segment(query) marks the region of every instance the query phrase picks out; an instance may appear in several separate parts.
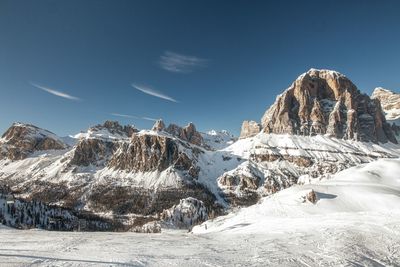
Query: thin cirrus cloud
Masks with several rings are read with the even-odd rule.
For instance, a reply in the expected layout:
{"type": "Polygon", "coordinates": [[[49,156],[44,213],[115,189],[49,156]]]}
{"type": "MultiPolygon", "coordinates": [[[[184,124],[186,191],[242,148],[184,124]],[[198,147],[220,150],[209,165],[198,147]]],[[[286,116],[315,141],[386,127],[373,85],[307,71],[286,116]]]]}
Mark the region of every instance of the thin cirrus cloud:
{"type": "Polygon", "coordinates": [[[37,84],[32,82],[30,82],[31,85],[39,89],[56,96],[67,99],[76,101],[80,101],[81,99],[77,97],[73,96],[63,92],[53,89],[43,86],[37,84]]]}
{"type": "Polygon", "coordinates": [[[147,117],[140,117],[126,114],[116,113],[110,113],[110,115],[120,117],[134,119],[139,119],[152,121],[156,121],[158,120],[153,118],[147,117]]]}
{"type": "Polygon", "coordinates": [[[169,101],[177,103],[180,103],[177,100],[161,92],[151,88],[147,86],[142,85],[132,84],[132,87],[146,94],[163,99],[169,101]]]}
{"type": "Polygon", "coordinates": [[[160,67],[164,70],[176,73],[189,73],[194,71],[194,69],[203,67],[207,67],[208,60],[194,56],[185,55],[169,51],[165,51],[163,55],[161,55],[159,63],[160,67]]]}

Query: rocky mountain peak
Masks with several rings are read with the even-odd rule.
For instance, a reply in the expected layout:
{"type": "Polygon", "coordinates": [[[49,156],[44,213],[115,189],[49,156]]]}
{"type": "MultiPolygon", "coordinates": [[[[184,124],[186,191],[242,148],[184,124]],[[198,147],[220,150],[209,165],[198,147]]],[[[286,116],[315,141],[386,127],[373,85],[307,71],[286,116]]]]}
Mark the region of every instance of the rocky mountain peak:
{"type": "Polygon", "coordinates": [[[102,124],[100,124],[90,127],[86,132],[82,132],[74,136],[74,138],[79,139],[100,139],[107,140],[116,139],[114,140],[121,139],[125,139],[131,137],[135,133],[139,131],[132,125],[126,125],[122,126],[116,121],[106,121],[102,124]]]}
{"type": "Polygon", "coordinates": [[[239,137],[240,139],[245,138],[251,137],[256,135],[261,131],[261,127],[260,124],[255,121],[250,121],[244,120],[246,121],[243,121],[241,129],[240,137],[239,137]]]}
{"type": "Polygon", "coordinates": [[[335,71],[311,69],[300,76],[293,82],[291,86],[278,96],[275,102],[265,113],[261,121],[263,130],[268,133],[305,135],[326,134],[339,138],[358,140],[362,141],[383,142],[392,141],[390,142],[397,143],[396,139],[390,126],[386,121],[381,107],[379,102],[360,92],[354,84],[345,76],[335,71]]]}
{"type": "Polygon", "coordinates": [[[60,138],[53,133],[30,124],[25,124],[16,122],[1,136],[0,143],[4,149],[1,150],[0,157],[3,158],[8,158],[12,160],[17,160],[26,158],[30,154],[36,151],[49,150],[56,150],[65,149],[67,146],[60,138]]]}
{"type": "Polygon", "coordinates": [[[175,124],[170,124],[165,131],[176,137],[180,139],[196,145],[200,146],[204,144],[204,141],[201,135],[196,129],[195,125],[191,122],[186,126],[184,127],[183,128],[175,124]]]}
{"type": "Polygon", "coordinates": [[[156,121],[151,130],[154,131],[158,132],[161,131],[165,130],[166,127],[162,119],[160,119],[156,121]]]}
{"type": "Polygon", "coordinates": [[[179,142],[170,137],[162,135],[140,134],[134,134],[129,143],[123,143],[116,152],[111,159],[108,166],[117,169],[139,172],[158,171],[163,171],[172,166],[176,169],[188,171],[192,168],[195,168],[192,161],[187,154],[182,151],[179,145],[179,142]]]}
{"type": "Polygon", "coordinates": [[[400,94],[387,89],[381,88],[383,87],[379,87],[374,90],[372,95],[371,98],[379,100],[383,109],[386,114],[386,119],[391,120],[393,120],[400,119],[400,94]]]}
{"type": "Polygon", "coordinates": [[[138,132],[138,131],[134,126],[130,125],[123,125],[125,126],[120,125],[117,121],[113,121],[107,120],[101,126],[101,124],[91,127],[90,130],[95,131],[100,131],[105,129],[106,130],[112,134],[120,135],[122,136],[124,135],[128,137],[132,136],[133,133],[138,132]]]}

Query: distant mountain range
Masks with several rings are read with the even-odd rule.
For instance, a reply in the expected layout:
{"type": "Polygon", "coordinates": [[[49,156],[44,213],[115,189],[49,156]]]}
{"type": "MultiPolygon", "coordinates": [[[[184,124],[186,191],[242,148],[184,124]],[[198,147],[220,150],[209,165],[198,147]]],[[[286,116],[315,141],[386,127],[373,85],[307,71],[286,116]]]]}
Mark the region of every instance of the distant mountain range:
{"type": "MultiPolygon", "coordinates": [[[[86,131],[66,137],[59,137],[48,131],[29,124],[15,123],[5,132],[0,140],[0,185],[22,201],[35,201],[73,211],[79,217],[79,213],[92,214],[107,221],[109,230],[113,222],[123,225],[125,230],[152,231],[160,226],[166,227],[189,228],[206,220],[223,214],[230,208],[255,204],[261,197],[269,195],[296,184],[324,178],[344,169],[381,158],[397,158],[400,154],[400,122],[400,95],[385,89],[377,88],[371,97],[360,92],[347,77],[335,71],[311,69],[297,78],[287,90],[277,97],[275,102],[265,113],[260,122],[244,121],[239,140],[225,131],[198,132],[193,122],[184,127],[173,124],[166,126],[162,120],[157,121],[151,130],[139,130],[132,126],[124,126],[111,121],[91,127],[86,131]]],[[[15,227],[16,222],[10,219],[15,227]]]]}

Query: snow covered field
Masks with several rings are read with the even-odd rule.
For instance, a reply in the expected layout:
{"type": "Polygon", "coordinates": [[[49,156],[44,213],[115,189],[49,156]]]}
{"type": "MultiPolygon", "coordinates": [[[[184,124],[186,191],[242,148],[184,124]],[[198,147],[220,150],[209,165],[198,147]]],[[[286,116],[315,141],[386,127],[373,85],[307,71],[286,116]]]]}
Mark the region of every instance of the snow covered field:
{"type": "MultiPolygon", "coordinates": [[[[31,231],[21,231],[6,229],[0,229],[0,266],[236,266],[322,266],[400,266],[400,217],[395,215],[388,217],[377,214],[365,214],[358,216],[334,216],[330,218],[290,219],[274,222],[281,226],[269,230],[267,225],[262,233],[233,233],[225,232],[201,235],[188,234],[180,231],[157,234],[111,233],[74,233],[31,231]]],[[[238,228],[243,227],[246,223],[234,226],[238,228]]]]}
{"type": "Polygon", "coordinates": [[[51,232],[34,230],[22,231],[0,227],[0,266],[400,266],[400,159],[386,159],[355,167],[341,172],[328,179],[311,184],[297,185],[265,198],[258,204],[202,224],[193,229],[193,234],[180,231],[168,231],[160,234],[51,232]],[[305,199],[305,195],[313,189],[319,201],[314,204],[305,199]]]}

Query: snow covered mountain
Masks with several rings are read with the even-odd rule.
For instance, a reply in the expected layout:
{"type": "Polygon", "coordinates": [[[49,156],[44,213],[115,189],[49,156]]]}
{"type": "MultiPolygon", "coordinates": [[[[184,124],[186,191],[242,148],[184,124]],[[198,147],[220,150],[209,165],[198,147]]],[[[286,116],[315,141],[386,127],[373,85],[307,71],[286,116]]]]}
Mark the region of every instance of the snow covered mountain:
{"type": "Polygon", "coordinates": [[[263,198],[300,183],[313,183],[330,177],[335,173],[354,166],[375,161],[381,158],[399,158],[400,147],[394,138],[394,130],[385,120],[380,102],[360,93],[344,75],[332,71],[312,69],[298,78],[277,100],[267,111],[260,124],[252,121],[243,124],[241,138],[237,139],[225,131],[198,132],[193,122],[183,127],[173,124],[167,125],[159,119],[150,130],[139,130],[132,126],[123,126],[111,121],[91,127],[86,131],[63,139],[50,132],[31,125],[18,123],[12,125],[0,140],[0,185],[7,185],[17,198],[40,201],[48,205],[54,205],[78,212],[87,212],[117,221],[137,231],[146,231],[160,221],[169,227],[188,228],[209,218],[213,218],[235,207],[253,205],[263,198]]]}
{"type": "Polygon", "coordinates": [[[377,87],[374,91],[371,98],[378,99],[380,102],[383,110],[386,114],[386,118],[388,122],[394,122],[399,125],[400,125],[399,121],[400,117],[400,94],[381,87],[377,87]]]}
{"type": "Polygon", "coordinates": [[[385,116],[388,123],[391,124],[392,129],[399,143],[400,141],[400,94],[389,90],[378,87],[373,91],[372,98],[379,100],[382,106],[383,111],[385,112],[385,116]]]}
{"type": "Polygon", "coordinates": [[[61,138],[50,132],[46,130],[41,129],[33,125],[27,124],[18,123],[14,123],[2,136],[0,140],[0,144],[1,148],[0,153],[0,159],[8,158],[12,160],[21,160],[26,158],[30,154],[36,151],[49,150],[61,150],[67,148],[67,144],[64,143],[61,138]]]}
{"type": "Polygon", "coordinates": [[[354,84],[344,75],[335,71],[311,69],[309,71],[299,76],[288,89],[278,96],[275,102],[265,113],[261,120],[262,130],[268,133],[306,135],[327,134],[334,137],[354,140],[378,142],[389,142],[398,143],[390,126],[386,121],[379,102],[360,92],[354,84]]]}

